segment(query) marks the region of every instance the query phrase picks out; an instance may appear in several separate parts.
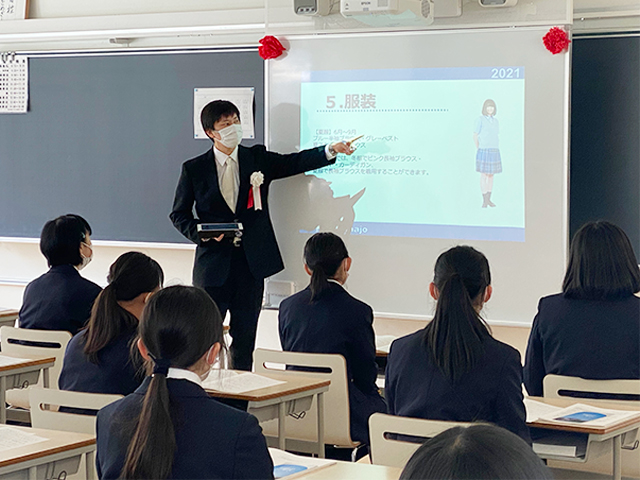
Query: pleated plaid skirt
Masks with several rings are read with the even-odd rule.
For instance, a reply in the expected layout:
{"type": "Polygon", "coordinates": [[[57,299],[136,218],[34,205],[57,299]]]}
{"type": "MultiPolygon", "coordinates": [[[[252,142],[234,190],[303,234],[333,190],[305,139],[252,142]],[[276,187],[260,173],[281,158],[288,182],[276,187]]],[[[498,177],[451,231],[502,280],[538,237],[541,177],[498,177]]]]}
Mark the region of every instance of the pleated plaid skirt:
{"type": "Polygon", "coordinates": [[[501,157],[499,149],[490,148],[492,149],[478,149],[476,157],[476,171],[481,173],[490,174],[502,173],[502,168],[501,157]]]}

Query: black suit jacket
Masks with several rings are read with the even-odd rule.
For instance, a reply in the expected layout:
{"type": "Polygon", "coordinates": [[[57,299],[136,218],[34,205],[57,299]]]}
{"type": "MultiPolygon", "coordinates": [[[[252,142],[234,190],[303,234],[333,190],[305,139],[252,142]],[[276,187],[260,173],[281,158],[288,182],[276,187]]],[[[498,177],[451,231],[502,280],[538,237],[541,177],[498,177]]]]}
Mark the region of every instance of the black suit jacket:
{"type": "Polygon", "coordinates": [[[66,349],[62,368],[58,383],[61,390],[66,390],[82,392],[128,395],[136,390],[145,376],[141,358],[135,365],[130,354],[131,343],[137,338],[137,329],[132,329],[115,338],[98,353],[98,364],[91,362],[83,352],[86,341],[86,330],[82,331],[72,338],[66,349]]]}
{"type": "Polygon", "coordinates": [[[101,287],[82,277],[74,266],[68,265],[52,266],[49,271],[33,281],[26,287],[23,298],[23,303],[19,313],[19,324],[21,328],[27,328],[47,330],[65,330],[74,335],[83,327],[89,318],[94,300],[101,291],[101,287]]]}
{"type": "Polygon", "coordinates": [[[377,368],[375,360],[375,341],[373,327],[373,313],[371,307],[353,297],[340,285],[330,282],[328,291],[315,301],[310,304],[311,292],[308,288],[284,300],[279,307],[279,332],[282,346],[285,351],[340,354],[345,358],[349,383],[351,438],[368,444],[368,418],[372,413],[386,411],[385,402],[379,394],[376,386],[377,368]]]}
{"type": "MultiPolygon", "coordinates": [[[[273,479],[273,466],[261,429],[256,418],[245,412],[225,405],[208,396],[199,385],[184,379],[167,379],[177,445],[170,479],[273,479]]],[[[140,387],[132,394],[100,410],[97,417],[97,452],[96,461],[99,479],[118,479],[124,464],[127,449],[132,436],[135,418],[139,416],[150,381],[148,376],[140,387]]]]}
{"type": "Polygon", "coordinates": [[[451,382],[434,362],[424,342],[424,329],[415,333],[396,340],[391,345],[386,371],[385,394],[390,414],[408,417],[464,422],[481,421],[490,422],[509,430],[531,443],[529,430],[525,422],[526,417],[522,389],[522,369],[519,352],[512,347],[487,336],[484,341],[485,352],[473,369],[455,382],[451,382]]]}
{"type": "Polygon", "coordinates": [[[632,295],[620,300],[591,300],[567,299],[561,293],[540,299],[538,312],[534,320],[528,343],[524,373],[524,381],[529,395],[543,396],[542,382],[545,375],[554,374],[579,377],[589,379],[640,379],[640,298],[632,295]]]}
{"type": "Polygon", "coordinates": [[[274,180],[291,176],[331,164],[335,160],[327,160],[323,147],[286,155],[268,152],[264,146],[238,147],[238,157],[240,181],[237,205],[235,215],[229,208],[220,191],[213,149],[184,163],[177,187],[172,211],[170,217],[175,227],[187,238],[197,244],[193,278],[194,286],[222,286],[228,277],[233,246],[229,241],[200,242],[197,233],[197,223],[241,222],[243,226],[242,244],[251,272],[256,279],[262,279],[281,271],[284,267],[269,214],[268,197],[270,183],[274,180]],[[264,174],[264,184],[260,187],[263,210],[247,209],[250,187],[250,177],[255,171],[264,174]],[[197,218],[193,215],[194,202],[197,218]]]}

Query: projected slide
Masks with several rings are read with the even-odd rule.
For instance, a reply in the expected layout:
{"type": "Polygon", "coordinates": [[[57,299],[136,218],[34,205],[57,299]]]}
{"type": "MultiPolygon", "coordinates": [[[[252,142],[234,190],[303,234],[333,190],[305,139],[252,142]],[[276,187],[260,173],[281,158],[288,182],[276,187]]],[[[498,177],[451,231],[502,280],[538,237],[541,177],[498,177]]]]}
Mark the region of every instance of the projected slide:
{"type": "Polygon", "coordinates": [[[334,165],[307,174],[308,188],[314,202],[321,202],[323,215],[300,230],[336,231],[340,234],[482,240],[525,241],[524,168],[525,70],[521,65],[474,68],[434,68],[383,70],[313,71],[301,85],[301,148],[307,148],[364,135],[355,145],[358,150],[351,156],[340,155],[334,165]]]}

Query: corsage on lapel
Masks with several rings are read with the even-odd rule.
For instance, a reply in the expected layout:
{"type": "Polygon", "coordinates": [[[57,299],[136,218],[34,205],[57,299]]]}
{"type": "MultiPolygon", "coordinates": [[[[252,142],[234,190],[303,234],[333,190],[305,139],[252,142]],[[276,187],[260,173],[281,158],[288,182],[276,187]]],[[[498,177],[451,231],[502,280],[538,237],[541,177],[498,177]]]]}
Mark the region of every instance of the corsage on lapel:
{"type": "Polygon", "coordinates": [[[256,210],[262,210],[262,204],[261,200],[260,187],[264,181],[264,176],[262,172],[256,171],[251,174],[250,178],[250,182],[252,187],[249,193],[247,209],[253,208],[256,210]]]}

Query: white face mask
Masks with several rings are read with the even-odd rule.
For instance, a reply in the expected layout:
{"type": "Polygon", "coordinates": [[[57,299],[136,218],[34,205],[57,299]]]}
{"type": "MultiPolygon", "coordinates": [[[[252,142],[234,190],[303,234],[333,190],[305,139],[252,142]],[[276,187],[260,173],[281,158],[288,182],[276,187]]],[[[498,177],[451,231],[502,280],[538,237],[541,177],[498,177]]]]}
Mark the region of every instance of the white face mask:
{"type": "Polygon", "coordinates": [[[93,250],[91,246],[84,242],[81,243],[91,250],[91,255],[87,257],[82,254],[82,251],[80,254],[82,258],[82,262],[81,263],[78,267],[78,271],[83,269],[92,261],[93,255],[93,250]]]}
{"type": "Polygon", "coordinates": [[[221,138],[219,141],[226,147],[232,149],[239,145],[242,139],[243,134],[243,130],[241,124],[233,124],[218,131],[221,138]]]}

